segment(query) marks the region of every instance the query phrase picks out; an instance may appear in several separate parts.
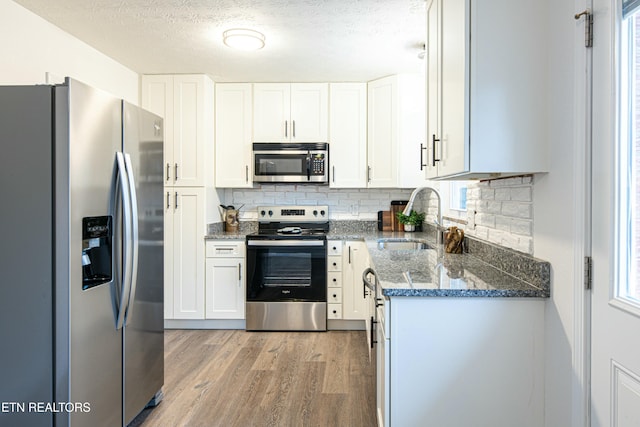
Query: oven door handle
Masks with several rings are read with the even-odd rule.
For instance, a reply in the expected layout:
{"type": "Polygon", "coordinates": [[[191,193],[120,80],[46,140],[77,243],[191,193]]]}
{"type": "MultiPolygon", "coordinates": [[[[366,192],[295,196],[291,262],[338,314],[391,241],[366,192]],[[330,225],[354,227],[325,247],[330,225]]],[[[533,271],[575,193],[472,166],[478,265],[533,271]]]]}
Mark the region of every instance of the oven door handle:
{"type": "Polygon", "coordinates": [[[306,247],[325,246],[325,240],[248,240],[246,245],[250,246],[279,247],[287,246],[306,247]]]}

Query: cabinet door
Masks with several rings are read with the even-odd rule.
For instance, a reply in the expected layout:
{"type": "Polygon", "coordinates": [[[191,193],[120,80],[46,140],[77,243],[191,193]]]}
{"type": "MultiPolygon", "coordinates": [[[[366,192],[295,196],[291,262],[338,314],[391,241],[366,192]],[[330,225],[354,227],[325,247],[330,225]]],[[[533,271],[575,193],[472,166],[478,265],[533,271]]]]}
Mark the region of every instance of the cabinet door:
{"type": "Polygon", "coordinates": [[[207,143],[213,148],[213,82],[204,75],[181,75],[174,77],[174,126],[173,159],[173,181],[171,185],[178,186],[200,186],[205,184],[205,170],[206,164],[213,160],[206,157],[207,143]]]}
{"type": "Polygon", "coordinates": [[[172,239],[171,246],[173,250],[171,263],[173,270],[173,319],[204,319],[205,296],[204,267],[204,245],[203,238],[205,234],[204,217],[204,188],[169,188],[164,191],[169,194],[170,206],[166,215],[173,215],[173,227],[171,231],[165,230],[166,234],[171,233],[172,239]]]}
{"type": "Polygon", "coordinates": [[[397,178],[397,188],[415,188],[426,184],[424,168],[425,161],[423,148],[425,143],[425,81],[424,74],[401,74],[397,76],[398,88],[398,110],[395,116],[398,121],[397,129],[398,133],[397,151],[398,155],[397,178]]]}
{"type": "Polygon", "coordinates": [[[436,141],[441,133],[440,116],[441,111],[440,104],[441,94],[440,89],[441,73],[440,54],[441,56],[440,41],[440,27],[441,23],[440,10],[440,0],[431,0],[427,2],[426,19],[426,37],[427,43],[425,61],[425,70],[426,114],[427,118],[426,125],[426,154],[425,158],[426,162],[426,167],[425,176],[428,178],[434,178],[438,176],[438,157],[436,157],[436,141]]]}
{"type": "Polygon", "coordinates": [[[367,255],[366,245],[362,242],[347,241],[343,251],[343,319],[368,320],[369,307],[366,293],[364,291],[365,287],[362,280],[362,273],[366,269],[367,255]]]}
{"type": "Polygon", "coordinates": [[[176,251],[174,248],[174,203],[177,197],[172,188],[165,188],[164,195],[164,248],[164,315],[165,319],[174,319],[174,295],[175,291],[174,282],[174,254],[176,251]]]}
{"type": "Polygon", "coordinates": [[[330,188],[364,188],[368,185],[366,181],[367,167],[367,120],[366,83],[331,83],[330,88],[330,129],[329,142],[330,148],[329,159],[331,167],[330,172],[330,188]]]}
{"type": "Polygon", "coordinates": [[[244,260],[241,258],[206,258],[206,318],[211,319],[244,319],[245,311],[244,260]]]}
{"type": "Polygon", "coordinates": [[[391,76],[368,83],[368,187],[397,187],[397,181],[397,76],[391,76]]]}
{"type": "Polygon", "coordinates": [[[142,91],[142,107],[162,117],[163,117],[164,139],[163,155],[164,159],[164,178],[166,183],[171,184],[173,181],[173,170],[172,165],[174,164],[173,153],[174,127],[173,88],[173,77],[165,75],[143,75],[141,81],[142,91]]]}
{"type": "Polygon", "coordinates": [[[467,26],[469,12],[466,7],[467,0],[440,0],[442,23],[440,34],[442,41],[441,46],[447,46],[441,49],[441,59],[442,63],[441,76],[441,130],[439,146],[440,152],[436,149],[436,156],[440,159],[438,166],[438,175],[442,176],[459,173],[469,170],[469,163],[468,100],[466,95],[469,87],[468,72],[469,45],[468,41],[469,33],[467,26]]]}
{"type": "Polygon", "coordinates": [[[295,83],[291,85],[291,125],[290,129],[292,142],[328,142],[328,83],[295,83]]]}
{"type": "Polygon", "coordinates": [[[290,116],[290,84],[276,83],[262,83],[253,85],[253,142],[288,142],[291,135],[292,126],[290,116]]]}
{"type": "Polygon", "coordinates": [[[217,188],[239,188],[252,186],[252,169],[251,165],[252,145],[252,85],[248,83],[216,84],[215,141],[215,183],[217,188]]]}

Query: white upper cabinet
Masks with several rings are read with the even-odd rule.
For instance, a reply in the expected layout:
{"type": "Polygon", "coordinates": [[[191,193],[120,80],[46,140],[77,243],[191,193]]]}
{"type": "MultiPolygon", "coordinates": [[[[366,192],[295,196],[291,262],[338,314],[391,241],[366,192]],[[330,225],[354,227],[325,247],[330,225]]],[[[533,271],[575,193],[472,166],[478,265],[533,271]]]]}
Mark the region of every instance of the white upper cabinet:
{"type": "Polygon", "coordinates": [[[368,83],[368,162],[367,179],[369,187],[395,187],[406,188],[415,187],[425,182],[420,160],[421,144],[425,143],[424,126],[424,76],[417,74],[403,74],[382,78],[368,83]]]}
{"type": "Polygon", "coordinates": [[[254,83],[253,142],[328,142],[328,83],[323,83],[254,83]]]}
{"type": "Polygon", "coordinates": [[[461,179],[488,178],[547,171],[547,135],[545,111],[545,91],[539,88],[548,86],[546,80],[546,47],[537,38],[539,22],[544,22],[545,12],[544,3],[519,0],[484,0],[471,5],[470,0],[428,0],[427,5],[427,55],[426,59],[427,109],[427,178],[461,179]]]}
{"type": "Polygon", "coordinates": [[[367,166],[367,90],[366,83],[330,83],[330,97],[329,142],[330,180],[329,184],[331,188],[365,188],[367,184],[366,176],[367,166]]]}
{"type": "Polygon", "coordinates": [[[207,178],[206,172],[209,163],[213,163],[213,95],[213,83],[206,75],[143,75],[142,80],[142,107],[163,117],[165,125],[164,161],[165,165],[165,186],[202,186],[206,184],[207,178]]]}
{"type": "Polygon", "coordinates": [[[219,188],[233,188],[252,187],[252,85],[248,83],[226,83],[216,84],[215,145],[215,185],[219,188]]]}
{"type": "Polygon", "coordinates": [[[398,92],[398,137],[399,167],[397,173],[397,187],[402,188],[411,188],[425,185],[425,153],[422,149],[425,145],[425,79],[423,74],[402,74],[397,76],[398,92]]]}
{"type": "Polygon", "coordinates": [[[398,99],[397,88],[397,76],[392,76],[373,81],[368,83],[368,162],[367,179],[369,187],[397,187],[397,127],[398,123],[396,119],[398,99]]]}

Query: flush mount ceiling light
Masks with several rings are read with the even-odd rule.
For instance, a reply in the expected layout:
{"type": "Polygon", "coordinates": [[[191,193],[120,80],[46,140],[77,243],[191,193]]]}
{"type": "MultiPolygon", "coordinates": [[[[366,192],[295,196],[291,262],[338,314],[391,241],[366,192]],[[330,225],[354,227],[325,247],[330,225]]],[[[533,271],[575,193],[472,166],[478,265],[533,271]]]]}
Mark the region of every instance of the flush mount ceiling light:
{"type": "Polygon", "coordinates": [[[264,47],[265,43],[265,37],[262,33],[248,29],[236,28],[238,29],[229,29],[223,33],[223,42],[228,46],[236,49],[248,51],[258,50],[264,47]]]}

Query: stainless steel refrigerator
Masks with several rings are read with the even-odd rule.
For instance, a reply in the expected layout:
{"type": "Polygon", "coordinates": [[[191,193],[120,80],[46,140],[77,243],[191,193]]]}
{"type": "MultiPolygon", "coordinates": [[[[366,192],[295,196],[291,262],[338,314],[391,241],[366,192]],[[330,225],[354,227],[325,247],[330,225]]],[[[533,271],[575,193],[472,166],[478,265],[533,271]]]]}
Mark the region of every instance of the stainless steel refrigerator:
{"type": "Polygon", "coordinates": [[[0,87],[1,194],[0,213],[0,425],[31,426],[126,426],[147,404],[159,402],[163,380],[163,291],[162,118],[70,78],[61,85],[0,87]]]}

